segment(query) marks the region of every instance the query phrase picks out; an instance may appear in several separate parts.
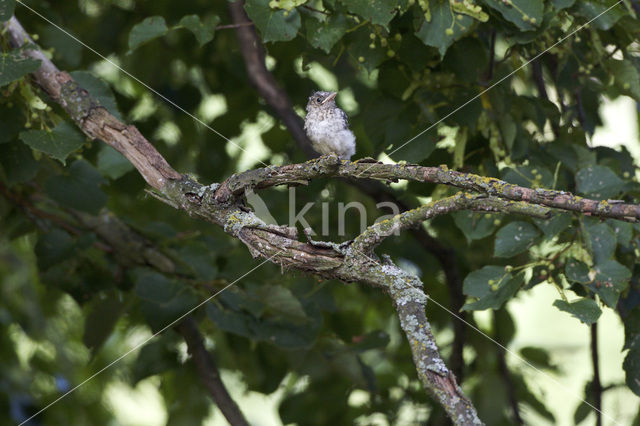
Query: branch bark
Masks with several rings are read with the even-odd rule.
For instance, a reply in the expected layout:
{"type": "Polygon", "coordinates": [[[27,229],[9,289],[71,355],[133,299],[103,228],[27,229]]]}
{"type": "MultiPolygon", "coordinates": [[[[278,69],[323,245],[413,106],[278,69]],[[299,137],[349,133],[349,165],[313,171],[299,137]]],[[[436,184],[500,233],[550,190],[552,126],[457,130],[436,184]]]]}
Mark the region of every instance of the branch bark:
{"type": "Polygon", "coordinates": [[[229,423],[233,426],[244,426],[249,424],[246,420],[235,402],[229,394],[220,377],[219,371],[215,362],[210,354],[204,346],[203,339],[193,318],[189,316],[175,327],[183,337],[187,345],[188,350],[199,373],[202,381],[205,387],[220,410],[229,423]]]}
{"type": "MultiPolygon", "coordinates": [[[[261,96],[283,122],[300,148],[308,157],[313,158],[318,155],[313,149],[304,129],[302,120],[294,111],[291,100],[286,91],[280,87],[265,65],[265,53],[263,45],[254,28],[241,28],[252,23],[243,8],[244,1],[237,0],[229,4],[230,13],[233,21],[238,26],[237,35],[240,48],[247,71],[248,78],[261,96]]],[[[464,304],[464,297],[462,293],[462,282],[459,276],[455,251],[446,247],[441,242],[431,237],[423,228],[412,228],[411,233],[417,241],[425,250],[433,255],[442,265],[450,297],[450,309],[457,313],[464,304]]],[[[403,211],[409,210],[408,206],[390,193],[384,186],[377,182],[350,179],[345,181],[372,198],[378,203],[389,201],[393,203],[403,211]]],[[[450,361],[452,369],[458,378],[462,381],[463,367],[462,353],[464,345],[466,330],[463,322],[453,321],[454,341],[450,361]]],[[[308,9],[321,13],[325,12],[304,5],[308,9]]],[[[495,42],[495,30],[491,39],[495,42]]],[[[467,315],[463,312],[459,312],[462,317],[467,315]]]]}
{"type": "Polygon", "coordinates": [[[628,204],[620,200],[594,200],[577,196],[565,191],[551,190],[539,188],[534,189],[515,185],[499,179],[449,170],[447,166],[431,167],[406,164],[385,164],[378,162],[354,162],[342,161],[331,155],[322,157],[300,164],[293,164],[275,168],[256,169],[234,175],[223,182],[216,194],[216,201],[225,202],[244,193],[246,189],[259,189],[282,185],[294,185],[305,184],[312,179],[320,177],[345,177],[366,178],[393,181],[401,179],[442,184],[473,192],[477,192],[512,201],[522,201],[533,205],[537,205],[594,216],[617,219],[632,222],[640,221],[640,205],[628,204]]]}
{"type": "Polygon", "coordinates": [[[41,61],[41,67],[32,74],[35,81],[54,101],[61,105],[82,131],[92,139],[101,139],[119,151],[133,164],[150,186],[157,189],[161,189],[167,180],[180,179],[181,175],[173,169],[153,146],[138,130],[135,126],[126,125],[112,115],[95,100],[87,91],[79,86],[68,73],[59,70],[35,44],[16,18],[12,17],[4,26],[10,45],[14,48],[26,47],[23,51],[23,55],[41,61]]]}
{"type": "MultiPolygon", "coordinates": [[[[399,226],[404,229],[441,214],[463,209],[473,209],[527,214],[538,217],[548,216],[550,207],[605,217],[634,221],[640,218],[640,207],[628,204],[584,199],[566,192],[524,188],[495,179],[451,171],[444,167],[423,167],[413,165],[339,161],[335,156],[328,156],[305,163],[266,169],[257,169],[234,175],[221,184],[203,185],[175,171],[134,126],[128,126],[113,117],[87,92],[78,86],[68,74],[57,70],[35,45],[31,44],[24,51],[26,55],[43,60],[43,67],[34,74],[34,79],[52,99],[61,104],[87,136],[100,138],[126,156],[150,185],[158,191],[158,197],[193,216],[221,226],[230,235],[241,240],[254,256],[262,256],[286,268],[293,268],[349,283],[358,282],[384,289],[391,297],[400,318],[401,326],[409,341],[418,374],[428,392],[436,398],[455,424],[480,424],[475,408],[457,385],[455,378],[440,356],[425,314],[427,297],[418,278],[400,269],[387,258],[377,259],[371,249],[389,234],[386,226],[399,226]],[[299,240],[296,229],[283,226],[267,225],[245,207],[241,196],[245,189],[304,183],[319,176],[367,178],[385,180],[405,179],[446,184],[486,195],[459,194],[398,215],[385,224],[369,227],[357,241],[340,244],[299,240]]],[[[31,40],[13,17],[5,27],[12,43],[16,48],[31,40]]]]}
{"type": "Polygon", "coordinates": [[[244,2],[238,0],[228,4],[233,23],[237,25],[236,32],[247,71],[247,76],[252,86],[254,86],[260,95],[281,119],[300,147],[308,156],[313,157],[318,155],[313,149],[307,137],[302,124],[302,119],[294,112],[292,103],[284,91],[280,88],[272,74],[267,70],[265,60],[265,52],[254,26],[248,25],[252,23],[244,9],[244,2]]]}

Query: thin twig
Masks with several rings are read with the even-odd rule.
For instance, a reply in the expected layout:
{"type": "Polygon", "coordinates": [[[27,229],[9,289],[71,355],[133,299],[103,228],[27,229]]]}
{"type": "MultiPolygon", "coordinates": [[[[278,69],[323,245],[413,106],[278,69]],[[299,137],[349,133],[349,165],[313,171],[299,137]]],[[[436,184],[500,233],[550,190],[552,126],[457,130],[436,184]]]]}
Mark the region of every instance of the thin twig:
{"type": "Polygon", "coordinates": [[[329,16],[331,16],[331,13],[323,10],[320,10],[311,6],[305,4],[302,7],[308,10],[319,13],[329,16]]]}
{"type": "Polygon", "coordinates": [[[600,378],[598,346],[598,332],[597,321],[591,325],[590,330],[591,340],[590,344],[592,365],[593,371],[592,388],[593,404],[596,409],[595,411],[596,419],[596,426],[602,426],[602,417],[601,413],[602,395],[603,390],[600,378]]]}
{"type": "MultiPolygon", "coordinates": [[[[513,420],[514,424],[521,425],[525,424],[520,414],[518,402],[516,395],[516,390],[506,363],[505,354],[505,350],[501,347],[496,347],[496,354],[499,372],[506,388],[511,409],[513,416],[513,420]]],[[[494,330],[497,330],[499,326],[497,318],[495,313],[493,313],[493,326],[494,330]]]]}
{"type": "Polygon", "coordinates": [[[229,29],[233,29],[246,26],[252,26],[255,24],[252,22],[245,22],[241,23],[237,23],[231,24],[220,25],[216,27],[216,30],[229,29]]]}

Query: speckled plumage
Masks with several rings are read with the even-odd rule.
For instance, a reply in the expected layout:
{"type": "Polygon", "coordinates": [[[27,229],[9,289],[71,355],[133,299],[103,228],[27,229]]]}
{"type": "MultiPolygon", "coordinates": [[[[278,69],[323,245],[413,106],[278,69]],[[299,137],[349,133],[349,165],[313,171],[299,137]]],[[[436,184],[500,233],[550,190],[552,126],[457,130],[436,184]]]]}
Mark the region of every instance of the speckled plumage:
{"type": "Polygon", "coordinates": [[[306,109],[307,113],[304,126],[307,135],[311,141],[314,149],[321,154],[328,154],[333,153],[337,154],[339,158],[349,160],[355,152],[355,137],[349,128],[347,115],[335,104],[335,92],[329,92],[317,91],[310,96],[306,109]]]}

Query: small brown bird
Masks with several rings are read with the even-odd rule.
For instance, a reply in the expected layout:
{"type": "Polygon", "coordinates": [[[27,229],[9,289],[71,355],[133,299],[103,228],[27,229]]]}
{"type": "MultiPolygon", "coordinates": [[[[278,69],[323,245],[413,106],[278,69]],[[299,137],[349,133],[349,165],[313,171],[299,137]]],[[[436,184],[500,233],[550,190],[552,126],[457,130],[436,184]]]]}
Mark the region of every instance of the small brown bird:
{"type": "Polygon", "coordinates": [[[349,160],[355,152],[355,137],[349,128],[347,115],[335,103],[336,92],[316,91],[309,98],[306,109],[307,113],[304,126],[307,135],[311,141],[314,149],[321,154],[328,154],[333,153],[337,154],[340,159],[349,160]]]}

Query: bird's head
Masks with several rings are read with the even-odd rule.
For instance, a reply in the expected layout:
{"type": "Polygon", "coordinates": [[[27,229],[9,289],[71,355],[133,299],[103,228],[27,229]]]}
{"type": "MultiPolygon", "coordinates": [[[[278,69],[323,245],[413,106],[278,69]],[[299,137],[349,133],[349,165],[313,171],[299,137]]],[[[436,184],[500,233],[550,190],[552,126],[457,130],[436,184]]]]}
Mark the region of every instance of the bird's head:
{"type": "Polygon", "coordinates": [[[335,98],[338,92],[316,91],[309,98],[308,103],[306,108],[308,113],[313,110],[330,109],[336,107],[335,98]]]}

